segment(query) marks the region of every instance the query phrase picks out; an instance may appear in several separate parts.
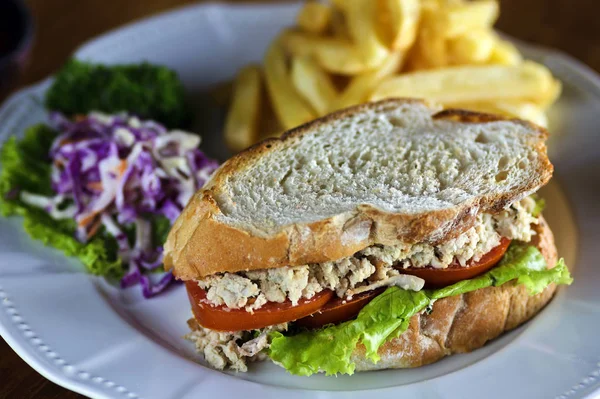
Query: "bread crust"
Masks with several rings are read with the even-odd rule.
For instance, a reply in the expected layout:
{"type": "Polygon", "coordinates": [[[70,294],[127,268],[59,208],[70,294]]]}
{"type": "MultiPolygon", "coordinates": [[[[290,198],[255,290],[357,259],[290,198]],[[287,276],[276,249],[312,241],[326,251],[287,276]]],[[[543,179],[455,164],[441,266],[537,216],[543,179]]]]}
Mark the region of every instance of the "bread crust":
{"type": "MultiPolygon", "coordinates": [[[[352,360],[356,365],[356,371],[377,370],[395,368],[411,368],[433,363],[451,354],[468,352],[481,347],[487,342],[520,325],[536,315],[551,299],[556,289],[554,284],[549,285],[542,293],[532,296],[528,294],[525,286],[510,282],[498,287],[490,287],[477,290],[469,293],[437,300],[433,306],[433,311],[429,314],[417,314],[411,318],[408,330],[398,337],[387,342],[378,351],[381,361],[374,363],[365,357],[365,346],[359,345],[352,355],[352,360]]],[[[552,232],[541,216],[540,223],[534,227],[537,233],[532,242],[541,252],[551,269],[557,263],[557,253],[552,232]]]]}
{"type": "MultiPolygon", "coordinates": [[[[216,201],[220,188],[227,177],[251,163],[256,158],[309,134],[323,124],[350,116],[366,109],[381,111],[407,103],[424,104],[422,100],[408,99],[390,99],[378,102],[360,105],[337,112],[286,132],[280,139],[268,139],[235,156],[222,165],[206,187],[195,194],[173,226],[164,247],[164,265],[167,270],[173,270],[174,275],[181,280],[197,279],[219,272],[234,272],[327,262],[350,256],[363,249],[374,244],[393,245],[403,242],[413,243],[428,242],[433,244],[447,240],[459,235],[472,226],[479,212],[494,212],[536,191],[551,178],[553,168],[547,157],[544,141],[547,137],[547,131],[526,121],[512,120],[539,133],[535,146],[542,166],[538,172],[539,178],[526,187],[501,196],[495,195],[481,196],[451,208],[419,214],[403,214],[386,212],[366,204],[357,206],[354,210],[312,223],[287,225],[271,236],[243,230],[224,223],[219,218],[222,213],[216,201]]],[[[463,123],[481,123],[506,119],[499,116],[459,110],[446,110],[434,114],[436,109],[432,108],[432,118],[452,120],[463,123]]]]}

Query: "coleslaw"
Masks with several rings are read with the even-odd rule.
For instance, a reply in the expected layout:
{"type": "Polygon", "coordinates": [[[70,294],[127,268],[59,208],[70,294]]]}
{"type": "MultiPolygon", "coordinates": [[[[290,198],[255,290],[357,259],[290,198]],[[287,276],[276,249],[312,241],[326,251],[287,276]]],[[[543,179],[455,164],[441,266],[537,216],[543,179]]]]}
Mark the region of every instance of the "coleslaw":
{"type": "Polygon", "coordinates": [[[60,113],[50,113],[50,122],[59,133],[50,147],[49,155],[51,163],[51,184],[54,195],[48,196],[22,190],[18,194],[21,201],[29,206],[42,209],[55,220],[73,219],[76,223],[75,236],[79,242],[86,243],[98,234],[107,234],[116,240],[118,257],[127,270],[120,283],[123,288],[141,284],[144,297],[148,298],[164,290],[174,279],[170,272],[159,275],[155,273],[162,266],[162,240],[155,238],[159,230],[165,230],[164,225],[171,225],[192,196],[208,179],[218,164],[198,149],[201,140],[198,135],[178,130],[168,130],[161,124],[126,114],[108,115],[96,112],[70,120],[60,113]]]}

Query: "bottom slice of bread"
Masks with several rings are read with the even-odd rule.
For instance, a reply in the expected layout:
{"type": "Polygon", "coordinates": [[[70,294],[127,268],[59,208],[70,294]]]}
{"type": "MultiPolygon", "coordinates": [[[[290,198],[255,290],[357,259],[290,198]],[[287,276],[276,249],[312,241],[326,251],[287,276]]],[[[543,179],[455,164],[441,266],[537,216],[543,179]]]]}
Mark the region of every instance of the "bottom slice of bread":
{"type": "MultiPolygon", "coordinates": [[[[411,368],[433,363],[450,354],[468,352],[481,347],[487,342],[520,325],[534,316],[551,300],[556,288],[553,283],[538,295],[530,296],[524,286],[508,283],[501,286],[481,289],[465,294],[446,298],[436,301],[430,314],[418,314],[412,317],[408,330],[398,337],[385,343],[379,350],[380,362],[374,363],[365,357],[365,348],[360,344],[354,352],[352,358],[356,365],[356,371],[377,370],[392,368],[411,368]]],[[[557,261],[557,253],[552,233],[544,219],[540,217],[540,223],[535,226],[536,234],[532,242],[541,252],[550,267],[554,267],[557,261]]]]}

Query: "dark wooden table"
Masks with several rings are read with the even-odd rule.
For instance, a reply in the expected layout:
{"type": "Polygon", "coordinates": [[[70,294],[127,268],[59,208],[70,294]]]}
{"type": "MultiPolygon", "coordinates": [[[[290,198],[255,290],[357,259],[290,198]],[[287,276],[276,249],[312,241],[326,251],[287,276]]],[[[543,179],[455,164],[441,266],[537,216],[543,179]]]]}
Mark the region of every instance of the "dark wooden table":
{"type": "MultiPolygon", "coordinates": [[[[13,85],[13,89],[36,82],[57,70],[78,45],[95,36],[125,23],[178,6],[194,2],[189,0],[28,0],[28,4],[36,21],[36,35],[29,62],[13,85]]],[[[600,0],[501,0],[502,15],[498,24],[499,29],[517,38],[557,48],[574,56],[600,72],[600,31],[597,20],[600,13],[600,0]]],[[[4,341],[0,339],[0,398],[77,398],[82,396],[66,390],[46,380],[18,357],[4,341]]]]}

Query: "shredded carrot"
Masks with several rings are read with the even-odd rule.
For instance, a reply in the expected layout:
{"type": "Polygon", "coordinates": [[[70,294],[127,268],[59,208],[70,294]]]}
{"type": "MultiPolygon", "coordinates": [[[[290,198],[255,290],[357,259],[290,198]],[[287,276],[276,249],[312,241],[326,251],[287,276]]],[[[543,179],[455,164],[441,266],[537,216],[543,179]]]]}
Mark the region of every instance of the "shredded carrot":
{"type": "Polygon", "coordinates": [[[87,188],[91,190],[102,191],[103,187],[103,185],[101,181],[97,181],[95,182],[88,182],[86,185],[87,188]]]}
{"type": "Polygon", "coordinates": [[[86,216],[77,222],[79,227],[84,227],[90,224],[96,216],[97,215],[97,211],[86,216]]]}
{"type": "Polygon", "coordinates": [[[91,226],[87,234],[87,238],[89,239],[96,234],[99,229],[101,225],[101,223],[100,218],[96,218],[94,222],[91,226]]]}
{"type": "Polygon", "coordinates": [[[62,140],[61,140],[59,144],[59,146],[65,146],[63,145],[74,143],[78,141],[73,139],[66,138],[62,140]]]}
{"type": "MultiPolygon", "coordinates": [[[[93,212],[81,219],[78,223],[79,226],[82,227],[88,226],[91,222],[93,222],[95,217],[105,209],[100,209],[93,212]]],[[[119,177],[122,177],[127,167],[127,163],[125,160],[121,160],[121,161],[117,167],[116,171],[119,177]]],[[[103,187],[102,182],[90,182],[86,185],[89,189],[102,191],[103,187]]],[[[99,228],[94,224],[91,229],[94,230],[94,235],[95,229],[99,228]]]]}
{"type": "Polygon", "coordinates": [[[119,165],[117,170],[118,174],[118,176],[123,176],[124,173],[127,168],[127,164],[126,160],[121,160],[121,161],[119,165]]]}

